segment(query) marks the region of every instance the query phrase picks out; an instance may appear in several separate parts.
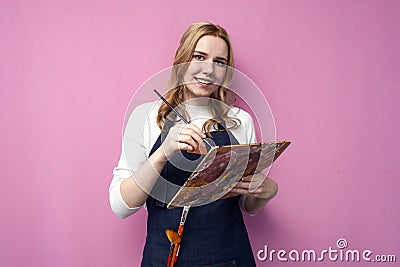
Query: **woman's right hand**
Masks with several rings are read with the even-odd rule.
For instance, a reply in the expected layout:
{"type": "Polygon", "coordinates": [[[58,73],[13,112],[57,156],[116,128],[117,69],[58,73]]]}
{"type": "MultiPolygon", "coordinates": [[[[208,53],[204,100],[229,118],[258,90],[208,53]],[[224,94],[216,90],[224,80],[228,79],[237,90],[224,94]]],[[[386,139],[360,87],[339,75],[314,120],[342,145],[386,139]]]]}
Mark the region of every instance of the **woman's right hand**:
{"type": "Polygon", "coordinates": [[[187,124],[183,125],[181,124],[172,126],[167,136],[163,142],[161,146],[163,150],[166,157],[171,158],[174,154],[180,150],[186,150],[190,152],[200,151],[205,145],[203,142],[203,140],[206,136],[198,127],[193,124],[187,124]]]}

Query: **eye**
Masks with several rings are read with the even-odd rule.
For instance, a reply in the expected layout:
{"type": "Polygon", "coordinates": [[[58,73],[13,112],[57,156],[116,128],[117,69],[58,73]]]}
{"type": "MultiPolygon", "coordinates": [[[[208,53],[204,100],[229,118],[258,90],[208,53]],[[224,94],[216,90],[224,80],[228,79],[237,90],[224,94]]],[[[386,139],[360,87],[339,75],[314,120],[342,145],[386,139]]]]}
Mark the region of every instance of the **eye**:
{"type": "Polygon", "coordinates": [[[225,62],[217,60],[218,61],[214,61],[214,64],[218,66],[225,66],[226,65],[225,62]]]}
{"type": "Polygon", "coordinates": [[[193,58],[198,61],[202,61],[206,58],[204,56],[200,55],[193,55],[193,58]]]}

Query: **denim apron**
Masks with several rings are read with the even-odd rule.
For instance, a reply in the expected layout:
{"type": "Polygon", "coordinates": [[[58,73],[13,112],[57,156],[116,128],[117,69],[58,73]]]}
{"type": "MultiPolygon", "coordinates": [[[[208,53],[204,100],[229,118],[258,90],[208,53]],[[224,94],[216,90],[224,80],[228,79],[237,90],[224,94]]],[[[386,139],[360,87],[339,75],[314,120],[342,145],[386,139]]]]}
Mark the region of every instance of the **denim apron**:
{"type": "MultiPolygon", "coordinates": [[[[247,232],[239,205],[239,196],[218,200],[209,204],[190,208],[185,224],[178,260],[176,264],[177,267],[216,266],[220,267],[237,266],[243,266],[247,267],[256,266],[247,232]]],[[[170,247],[170,243],[165,233],[166,229],[178,230],[182,208],[167,209],[166,204],[155,199],[149,195],[146,201],[148,214],[146,242],[141,266],[166,266],[170,247]]],[[[164,167],[161,173],[162,177],[178,185],[183,185],[191,173],[179,169],[168,162],[164,167]]],[[[225,131],[210,132],[217,146],[226,145],[237,142],[229,130],[225,131]]],[[[162,139],[160,135],[150,152],[150,156],[159,148],[162,139]]],[[[182,151],[183,155],[189,159],[197,159],[199,155],[182,151]]],[[[220,131],[222,126],[218,125],[220,131]]]]}

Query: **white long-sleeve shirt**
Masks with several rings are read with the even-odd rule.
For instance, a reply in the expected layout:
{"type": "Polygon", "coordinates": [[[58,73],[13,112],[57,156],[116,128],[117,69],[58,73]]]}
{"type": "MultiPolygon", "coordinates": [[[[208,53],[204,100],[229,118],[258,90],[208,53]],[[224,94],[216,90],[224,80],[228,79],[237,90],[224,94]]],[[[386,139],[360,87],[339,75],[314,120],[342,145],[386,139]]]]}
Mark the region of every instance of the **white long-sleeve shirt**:
{"type": "MultiPolygon", "coordinates": [[[[156,122],[157,115],[160,102],[151,102],[140,105],[135,108],[130,117],[124,132],[123,140],[122,151],[118,164],[113,171],[113,177],[109,189],[109,197],[111,208],[116,215],[121,218],[125,218],[136,212],[141,207],[130,208],[123,199],[121,194],[120,187],[123,180],[130,177],[147,159],[152,148],[160,135],[161,131],[156,122]],[[128,158],[129,164],[127,162],[128,158]]],[[[230,130],[240,144],[252,143],[256,143],[256,136],[252,117],[246,112],[238,108],[234,107],[229,111],[228,116],[240,120],[240,126],[235,129],[230,130]]],[[[203,106],[186,105],[185,106],[186,110],[190,116],[190,121],[201,129],[205,121],[211,118],[207,108],[203,106]]],[[[244,206],[245,197],[241,195],[240,202],[241,209],[245,211],[244,206]]]]}

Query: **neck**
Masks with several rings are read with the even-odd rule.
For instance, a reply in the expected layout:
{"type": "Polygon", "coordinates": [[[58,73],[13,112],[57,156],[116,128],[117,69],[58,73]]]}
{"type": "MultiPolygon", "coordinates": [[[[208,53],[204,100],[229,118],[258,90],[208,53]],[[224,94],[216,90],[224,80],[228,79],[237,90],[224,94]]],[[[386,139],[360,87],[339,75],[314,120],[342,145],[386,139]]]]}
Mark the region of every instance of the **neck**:
{"type": "Polygon", "coordinates": [[[208,106],[210,102],[210,98],[208,97],[197,97],[195,98],[185,99],[185,104],[195,106],[208,106]]]}

